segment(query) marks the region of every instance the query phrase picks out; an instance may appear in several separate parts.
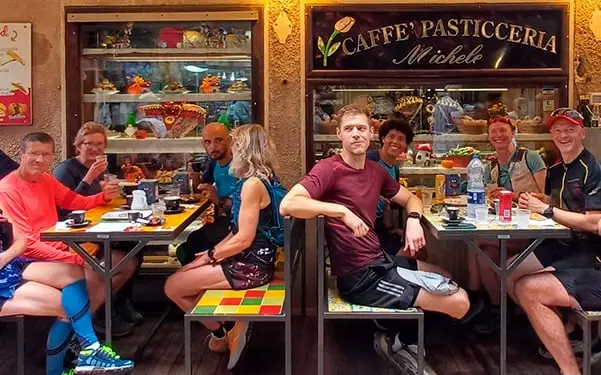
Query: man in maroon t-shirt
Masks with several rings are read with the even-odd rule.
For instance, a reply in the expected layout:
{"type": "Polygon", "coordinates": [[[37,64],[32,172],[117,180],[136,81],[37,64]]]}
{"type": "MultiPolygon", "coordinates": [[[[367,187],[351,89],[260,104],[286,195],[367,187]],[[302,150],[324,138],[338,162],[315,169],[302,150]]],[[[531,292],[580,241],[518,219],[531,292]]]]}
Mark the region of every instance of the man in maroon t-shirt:
{"type": "MultiPolygon", "coordinates": [[[[425,238],[420,222],[422,211],[422,202],[391,178],[389,174],[375,162],[365,159],[373,132],[367,111],[359,105],[348,105],[338,111],[337,137],[342,141],[342,153],[318,162],[304,179],[292,188],[283,200],[280,207],[282,214],[302,218],[311,218],[321,215],[325,215],[326,236],[334,273],[337,277],[338,287],[341,297],[352,303],[371,306],[404,309],[414,306],[446,314],[458,319],[466,315],[470,305],[465,291],[450,283],[448,294],[432,293],[416,283],[408,280],[400,274],[418,274],[402,256],[392,259],[382,251],[378,238],[374,230],[377,203],[381,196],[406,208],[408,212],[405,235],[405,251],[410,251],[412,255],[425,246],[425,238]]],[[[382,334],[376,334],[375,345],[377,352],[400,368],[398,350],[392,351],[392,339],[382,334]]],[[[438,268],[423,262],[417,262],[418,270],[440,273],[438,268]]]]}

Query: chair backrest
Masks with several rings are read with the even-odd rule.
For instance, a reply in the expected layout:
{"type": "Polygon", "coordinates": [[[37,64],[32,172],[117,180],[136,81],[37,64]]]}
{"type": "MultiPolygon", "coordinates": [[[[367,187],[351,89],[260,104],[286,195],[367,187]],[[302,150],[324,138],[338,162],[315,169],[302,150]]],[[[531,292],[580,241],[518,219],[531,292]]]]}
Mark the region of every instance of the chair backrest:
{"type": "Polygon", "coordinates": [[[305,235],[305,220],[286,216],[284,219],[284,276],[286,292],[285,304],[284,308],[286,313],[290,313],[293,287],[295,276],[301,261],[302,263],[306,246],[305,235]]]}

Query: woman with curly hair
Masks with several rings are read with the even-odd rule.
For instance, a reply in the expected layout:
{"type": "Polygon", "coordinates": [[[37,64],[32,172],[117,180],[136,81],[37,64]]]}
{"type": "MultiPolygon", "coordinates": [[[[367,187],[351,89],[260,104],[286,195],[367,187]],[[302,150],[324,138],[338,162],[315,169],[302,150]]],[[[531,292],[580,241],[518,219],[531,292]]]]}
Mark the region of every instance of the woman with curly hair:
{"type": "MultiPolygon", "coordinates": [[[[241,290],[255,288],[270,282],[274,274],[276,248],[260,228],[271,226],[274,222],[272,203],[268,189],[279,183],[275,174],[276,158],[275,146],[261,125],[246,125],[235,129],[232,133],[232,149],[233,157],[229,172],[239,179],[233,194],[232,221],[232,232],[213,248],[197,253],[195,260],[183,267],[168,279],[165,286],[165,294],[185,312],[191,311],[198,296],[207,289],[228,289],[241,290]]],[[[232,369],[238,362],[245,347],[249,332],[249,322],[215,322],[202,322],[211,332],[209,347],[214,352],[230,352],[228,369],[232,369]]]]}

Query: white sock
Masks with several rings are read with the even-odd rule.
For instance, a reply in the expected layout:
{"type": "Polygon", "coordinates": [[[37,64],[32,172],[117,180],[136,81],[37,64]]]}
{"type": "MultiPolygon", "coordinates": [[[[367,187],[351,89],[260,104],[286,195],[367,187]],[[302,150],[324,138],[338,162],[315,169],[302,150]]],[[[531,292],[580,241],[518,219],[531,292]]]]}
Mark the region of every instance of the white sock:
{"type": "Polygon", "coordinates": [[[95,350],[99,348],[100,348],[100,344],[98,341],[84,348],[85,349],[95,350]]]}

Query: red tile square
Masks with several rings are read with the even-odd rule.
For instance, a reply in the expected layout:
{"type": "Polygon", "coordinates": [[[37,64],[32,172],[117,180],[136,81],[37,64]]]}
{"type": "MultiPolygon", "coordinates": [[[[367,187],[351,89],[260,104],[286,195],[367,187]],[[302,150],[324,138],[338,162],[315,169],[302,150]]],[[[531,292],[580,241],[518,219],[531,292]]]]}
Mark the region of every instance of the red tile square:
{"type": "Polygon", "coordinates": [[[222,306],[237,306],[241,304],[242,298],[223,298],[220,303],[219,305],[222,306]]]}
{"type": "Polygon", "coordinates": [[[268,305],[266,306],[261,306],[261,308],[259,312],[259,314],[266,315],[277,315],[281,313],[282,307],[283,306],[273,305],[268,305]]]}
{"type": "Polygon", "coordinates": [[[263,290],[247,290],[245,294],[245,298],[263,298],[265,294],[265,291],[263,290]]]}
{"type": "Polygon", "coordinates": [[[282,279],[273,279],[270,283],[270,284],[275,285],[279,285],[284,284],[284,280],[282,279]]]}

